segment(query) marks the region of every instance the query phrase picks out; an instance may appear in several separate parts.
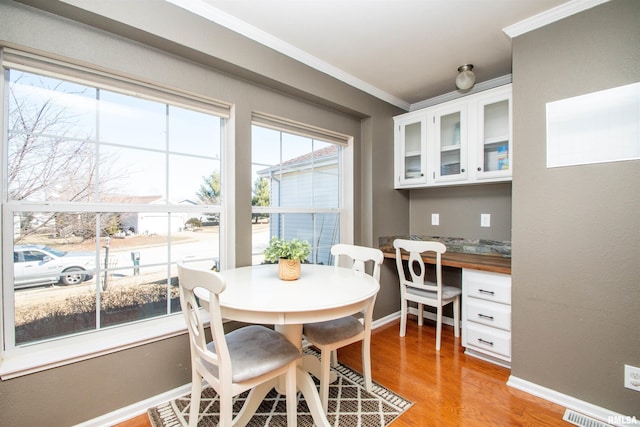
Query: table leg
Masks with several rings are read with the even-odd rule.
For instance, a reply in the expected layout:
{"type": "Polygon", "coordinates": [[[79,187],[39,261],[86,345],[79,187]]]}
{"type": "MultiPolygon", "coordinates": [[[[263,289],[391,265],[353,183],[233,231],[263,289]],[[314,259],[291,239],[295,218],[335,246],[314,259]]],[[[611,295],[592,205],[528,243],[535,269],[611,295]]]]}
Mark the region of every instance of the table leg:
{"type": "Polygon", "coordinates": [[[319,395],[314,382],[309,373],[298,367],[297,374],[297,386],[304,397],[314,421],[314,426],[330,427],[328,420],[322,406],[319,395]]]}
{"type": "MultiPolygon", "coordinates": [[[[298,362],[298,366],[296,378],[296,384],[298,389],[304,397],[314,421],[314,426],[331,427],[321,404],[319,394],[314,381],[306,368],[310,365],[314,364],[304,355],[298,362]],[[307,361],[305,364],[305,358],[307,361]]],[[[276,325],[275,329],[301,350],[302,348],[302,324],[296,325],[276,325]]],[[[276,388],[279,392],[285,389],[283,384],[279,384],[276,388]]]]}

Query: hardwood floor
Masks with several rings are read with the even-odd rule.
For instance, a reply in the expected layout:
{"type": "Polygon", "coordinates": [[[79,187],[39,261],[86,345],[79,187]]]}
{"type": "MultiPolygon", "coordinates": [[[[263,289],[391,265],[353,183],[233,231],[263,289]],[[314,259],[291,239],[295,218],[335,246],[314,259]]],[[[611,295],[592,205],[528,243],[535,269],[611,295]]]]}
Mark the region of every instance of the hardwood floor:
{"type": "MultiPolygon", "coordinates": [[[[392,427],[417,426],[569,426],[562,419],[565,408],[512,388],[506,385],[510,371],[506,369],[464,354],[464,349],[460,344],[460,338],[454,338],[452,326],[443,326],[441,352],[435,352],[435,327],[425,319],[425,326],[418,327],[414,318],[410,317],[405,338],[399,338],[399,321],[381,327],[373,331],[372,342],[372,374],[374,381],[389,388],[415,404],[394,423],[392,427]]],[[[339,361],[361,372],[360,345],[356,344],[339,350],[339,361]]],[[[151,427],[146,415],[140,415],[116,427],[151,427]]]]}

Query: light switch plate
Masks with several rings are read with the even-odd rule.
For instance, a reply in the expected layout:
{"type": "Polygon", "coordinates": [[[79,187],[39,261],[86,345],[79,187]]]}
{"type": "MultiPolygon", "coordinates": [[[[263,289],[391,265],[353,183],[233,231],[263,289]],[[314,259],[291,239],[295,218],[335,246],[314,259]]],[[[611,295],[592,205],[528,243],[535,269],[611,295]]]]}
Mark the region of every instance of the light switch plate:
{"type": "Polygon", "coordinates": [[[637,391],[640,391],[640,368],[633,366],[625,364],[624,368],[624,386],[629,389],[637,391]]]}
{"type": "Polygon", "coordinates": [[[481,227],[490,227],[490,219],[491,215],[489,214],[481,214],[481,227]]]}
{"type": "Polygon", "coordinates": [[[434,225],[439,225],[439,214],[437,213],[432,213],[431,218],[431,224],[434,225]]]}

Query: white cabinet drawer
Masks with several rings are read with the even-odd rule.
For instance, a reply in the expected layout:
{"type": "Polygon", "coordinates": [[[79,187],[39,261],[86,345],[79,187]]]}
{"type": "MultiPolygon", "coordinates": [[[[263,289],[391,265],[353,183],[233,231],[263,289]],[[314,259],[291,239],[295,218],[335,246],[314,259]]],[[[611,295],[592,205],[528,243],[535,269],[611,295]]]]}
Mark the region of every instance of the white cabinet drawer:
{"type": "Polygon", "coordinates": [[[467,343],[468,347],[476,348],[479,351],[490,353],[506,358],[510,359],[511,351],[511,334],[508,332],[485,326],[468,322],[466,322],[467,326],[467,343]]]}
{"type": "Polygon", "coordinates": [[[511,305],[511,277],[509,275],[465,269],[463,271],[463,281],[465,289],[465,295],[471,297],[511,305]]]}
{"type": "Polygon", "coordinates": [[[466,320],[502,329],[507,331],[511,331],[511,307],[507,305],[487,302],[482,300],[477,300],[474,298],[468,298],[466,305],[466,320]]]}

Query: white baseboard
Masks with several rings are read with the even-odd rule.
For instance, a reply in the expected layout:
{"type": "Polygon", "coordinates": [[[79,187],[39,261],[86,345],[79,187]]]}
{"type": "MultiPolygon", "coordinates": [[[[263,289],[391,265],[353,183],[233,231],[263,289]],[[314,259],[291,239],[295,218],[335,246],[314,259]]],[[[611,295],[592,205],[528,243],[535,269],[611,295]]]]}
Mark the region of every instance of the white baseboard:
{"type": "MultiPolygon", "coordinates": [[[[401,313],[399,310],[398,312],[392,313],[382,318],[378,319],[372,323],[372,330],[377,328],[393,322],[400,318],[401,313]]],[[[424,318],[429,320],[436,321],[436,317],[435,313],[428,311],[424,311],[424,318]]],[[[454,321],[452,317],[443,316],[442,320],[444,324],[452,326],[454,325],[454,321]]],[[[409,307],[408,310],[409,314],[417,316],[418,312],[416,307],[409,307]]]]}
{"type": "Polygon", "coordinates": [[[382,318],[376,320],[372,322],[372,329],[376,329],[377,328],[393,322],[397,320],[400,316],[400,311],[393,313],[386,316],[382,318]]]}
{"type": "Polygon", "coordinates": [[[191,382],[184,385],[147,399],[98,417],[76,425],[75,427],[109,427],[114,425],[131,419],[142,414],[146,413],[147,409],[175,399],[191,392],[191,382]]]}
{"type": "Polygon", "coordinates": [[[624,424],[616,423],[615,420],[622,420],[631,418],[607,409],[589,403],[559,392],[516,377],[511,375],[508,380],[507,385],[533,395],[562,406],[603,422],[617,426],[624,426],[624,424]]]}

